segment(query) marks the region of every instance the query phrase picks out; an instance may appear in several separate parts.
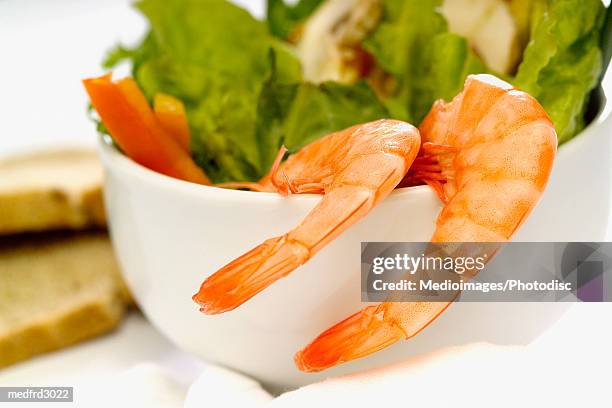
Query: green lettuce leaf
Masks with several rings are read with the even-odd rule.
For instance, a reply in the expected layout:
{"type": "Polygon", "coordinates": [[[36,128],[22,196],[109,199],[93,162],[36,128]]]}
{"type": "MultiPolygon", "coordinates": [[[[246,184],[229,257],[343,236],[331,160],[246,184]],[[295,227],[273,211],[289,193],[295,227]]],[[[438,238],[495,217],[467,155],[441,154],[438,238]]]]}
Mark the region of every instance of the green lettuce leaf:
{"type": "Polygon", "coordinates": [[[234,180],[254,180],[260,175],[262,167],[255,132],[257,100],[263,83],[269,75],[268,51],[274,49],[278,62],[277,75],[281,81],[298,81],[302,78],[300,64],[287,47],[268,33],[265,24],[255,19],[246,11],[224,0],[141,0],[136,6],[150,21],[151,31],[140,45],[133,49],[118,48],[109,55],[106,66],[113,66],[126,59],[132,62],[133,75],[149,99],[157,92],[168,93],[182,100],[185,105],[192,134],[192,151],[195,159],[215,182],[234,180]]]}
{"type": "Polygon", "coordinates": [[[520,39],[521,48],[524,49],[530,39],[533,29],[546,10],[548,5],[548,0],[512,0],[509,4],[516,24],[520,39]]]}
{"type": "MultiPolygon", "coordinates": [[[[362,45],[374,58],[377,66],[386,73],[384,91],[375,94],[368,84],[360,82],[350,86],[329,82],[318,85],[303,82],[300,63],[285,40],[320,4],[323,0],[301,0],[291,7],[281,0],[268,0],[268,21],[258,21],[246,11],[225,0],[140,0],[136,6],[150,21],[150,31],[138,46],[132,48],[118,47],[108,54],[104,66],[112,68],[125,61],[131,63],[133,76],[150,100],[159,91],[181,99],[185,105],[192,135],[191,148],[194,158],[214,182],[256,180],[267,172],[279,148],[283,144],[293,151],[326,134],[355,124],[388,117],[419,124],[436,99],[450,99],[461,91],[467,74],[490,72],[470,48],[466,39],[448,32],[447,22],[438,10],[443,0],[382,0],[384,7],[383,19],[362,45]]],[[[601,40],[609,40],[602,31],[605,11],[599,0],[513,0],[511,7],[526,47],[516,78],[504,78],[535,96],[549,113],[557,128],[560,142],[567,140],[584,128],[584,110],[589,93],[597,85],[602,68],[601,40]]]]}
{"type": "Polygon", "coordinates": [[[534,96],[542,105],[550,116],[555,125],[560,143],[568,141],[585,127],[584,114],[587,101],[591,91],[597,86],[602,68],[602,53],[600,47],[601,32],[604,20],[605,9],[600,0],[550,0],[545,10],[533,25],[531,36],[513,84],[534,96]]]}
{"type": "Polygon", "coordinates": [[[396,83],[394,92],[385,99],[385,104],[393,117],[416,123],[420,123],[436,99],[453,97],[460,90],[467,75],[471,73],[484,72],[486,68],[473,53],[464,38],[448,33],[447,21],[438,10],[443,0],[384,0],[384,16],[378,27],[364,43],[365,48],[374,56],[380,67],[392,75],[396,83]]]}
{"type": "Polygon", "coordinates": [[[258,103],[257,128],[257,136],[260,152],[265,168],[269,169],[281,146],[287,147],[290,152],[294,152],[309,143],[327,134],[361,123],[389,117],[389,113],[369,86],[362,82],[352,85],[344,85],[333,82],[328,82],[317,85],[306,83],[280,83],[274,71],[263,87],[258,103]]]}
{"type": "Polygon", "coordinates": [[[438,34],[434,36],[423,54],[421,64],[416,69],[418,77],[423,78],[412,86],[415,96],[411,105],[412,116],[416,123],[420,123],[429,111],[434,101],[439,99],[450,100],[462,90],[466,79],[469,74],[484,73],[489,71],[484,64],[471,50],[466,39],[460,36],[448,32],[438,34]]]}
{"type": "Polygon", "coordinates": [[[610,63],[612,56],[612,4],[607,8],[605,20],[604,27],[602,31],[602,43],[603,57],[602,76],[604,75],[610,63]]]}
{"type": "Polygon", "coordinates": [[[291,35],[298,26],[306,20],[324,0],[301,0],[293,5],[286,4],[284,0],[267,0],[267,16],[266,21],[271,34],[285,40],[291,35]]]}

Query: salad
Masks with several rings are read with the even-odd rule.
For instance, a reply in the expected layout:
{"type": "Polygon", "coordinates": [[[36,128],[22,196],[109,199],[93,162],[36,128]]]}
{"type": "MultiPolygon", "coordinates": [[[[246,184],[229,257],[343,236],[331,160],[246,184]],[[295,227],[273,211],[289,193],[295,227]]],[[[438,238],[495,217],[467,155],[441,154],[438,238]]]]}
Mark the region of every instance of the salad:
{"type": "MultiPolygon", "coordinates": [[[[268,0],[265,20],[259,20],[227,0],[141,0],[135,5],[149,21],[150,30],[136,47],[117,46],[108,54],[103,66],[110,70],[125,62],[131,64],[132,76],[166,130],[168,126],[211,182],[256,181],[268,173],[282,145],[292,152],[325,135],[356,124],[389,117],[419,125],[436,99],[448,100],[459,93],[468,74],[492,73],[536,98],[554,122],[560,145],[577,135],[586,125],[585,113],[592,91],[598,86],[607,58],[604,48],[610,39],[610,13],[600,0],[302,0],[291,6],[280,0],[268,0]]],[[[199,180],[197,168],[187,171],[199,180]]]]}

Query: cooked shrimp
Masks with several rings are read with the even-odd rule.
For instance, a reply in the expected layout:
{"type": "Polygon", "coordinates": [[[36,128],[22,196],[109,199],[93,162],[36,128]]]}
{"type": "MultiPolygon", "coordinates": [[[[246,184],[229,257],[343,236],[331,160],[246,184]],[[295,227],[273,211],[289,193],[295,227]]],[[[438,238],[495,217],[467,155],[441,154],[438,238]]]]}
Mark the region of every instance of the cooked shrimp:
{"type": "Polygon", "coordinates": [[[201,311],[207,314],[215,314],[234,309],[280,278],[285,276],[311,258],[322,248],[357,221],[363,217],[393,190],[403,178],[417,155],[420,145],[419,131],[407,123],[391,120],[380,120],[375,122],[359,125],[326,136],[308,145],[279,165],[275,165],[275,170],[261,185],[273,184],[280,193],[320,193],[324,195],[320,202],[296,228],[281,236],[270,239],[225,266],[207,279],[193,298],[201,307],[201,311]]]}
{"type": "MultiPolygon", "coordinates": [[[[437,220],[432,242],[504,242],[510,239],[537,203],[547,183],[556,152],[557,140],[553,125],[545,112],[535,99],[491,75],[478,75],[467,78],[464,90],[449,103],[437,101],[419,129],[425,143],[408,177],[417,177],[431,185],[445,204],[437,220]]],[[[451,302],[385,302],[375,306],[370,306],[325,331],[295,356],[297,367],[304,371],[317,371],[376,352],[402,339],[407,339],[417,334],[445,310],[451,302]]]]}

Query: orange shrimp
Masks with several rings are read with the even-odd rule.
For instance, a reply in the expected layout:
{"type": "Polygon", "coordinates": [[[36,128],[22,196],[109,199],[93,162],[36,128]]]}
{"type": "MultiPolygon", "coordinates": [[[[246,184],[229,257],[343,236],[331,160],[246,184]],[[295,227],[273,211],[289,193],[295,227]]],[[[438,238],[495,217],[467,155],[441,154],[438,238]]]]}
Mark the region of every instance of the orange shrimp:
{"type": "Polygon", "coordinates": [[[404,177],[419,151],[420,135],[416,128],[406,123],[393,120],[381,120],[359,125],[328,135],[308,145],[279,165],[278,159],[273,172],[261,184],[268,186],[273,185],[280,193],[324,193],[320,202],[296,228],[281,236],[270,239],[225,266],[205,280],[197,294],[192,299],[201,306],[201,311],[207,314],[215,314],[234,309],[274,282],[306,262],[328,243],[364,216],[392,191],[404,177]]]}
{"type": "MultiPolygon", "coordinates": [[[[537,203],[547,183],[556,153],[557,139],[553,125],[542,107],[529,95],[490,75],[477,75],[468,77],[463,91],[449,103],[437,101],[420,127],[424,144],[408,178],[419,178],[433,187],[445,205],[437,220],[432,242],[506,242],[511,238],[537,203]]],[[[388,301],[375,306],[369,306],[325,331],[295,356],[296,367],[304,371],[317,371],[376,352],[402,339],[409,339],[417,334],[445,310],[452,302],[398,302],[388,301]]]]}

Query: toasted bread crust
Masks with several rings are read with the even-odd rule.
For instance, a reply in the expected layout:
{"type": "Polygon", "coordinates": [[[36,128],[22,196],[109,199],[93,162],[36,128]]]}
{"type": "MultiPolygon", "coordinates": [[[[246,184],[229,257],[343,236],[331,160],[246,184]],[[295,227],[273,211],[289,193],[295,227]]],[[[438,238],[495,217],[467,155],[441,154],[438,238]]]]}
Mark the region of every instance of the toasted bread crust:
{"type": "Polygon", "coordinates": [[[73,149],[71,150],[60,150],[19,156],[0,161],[0,234],[4,235],[25,232],[61,229],[80,229],[106,225],[102,196],[102,170],[94,151],[73,149]]]}
{"type": "Polygon", "coordinates": [[[5,237],[0,242],[0,368],[42,353],[64,347],[109,331],[118,325],[130,302],[125,286],[120,275],[107,234],[102,232],[39,234],[17,237],[5,237]]]}

